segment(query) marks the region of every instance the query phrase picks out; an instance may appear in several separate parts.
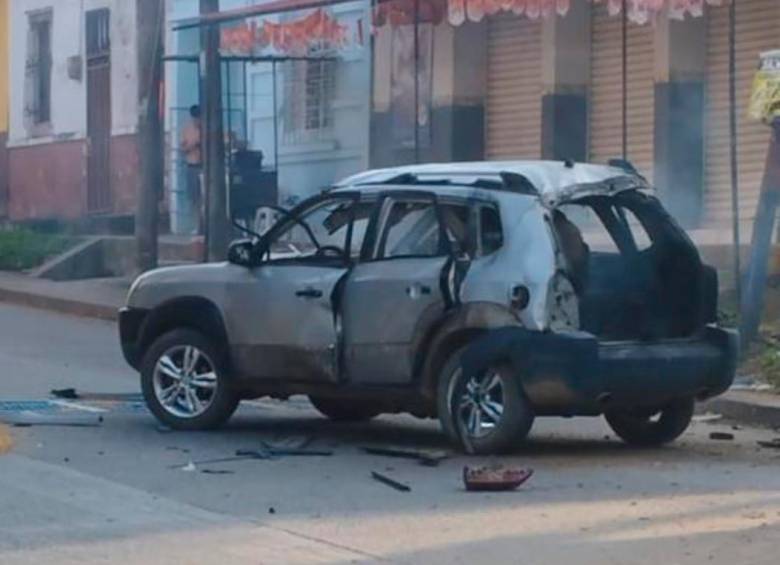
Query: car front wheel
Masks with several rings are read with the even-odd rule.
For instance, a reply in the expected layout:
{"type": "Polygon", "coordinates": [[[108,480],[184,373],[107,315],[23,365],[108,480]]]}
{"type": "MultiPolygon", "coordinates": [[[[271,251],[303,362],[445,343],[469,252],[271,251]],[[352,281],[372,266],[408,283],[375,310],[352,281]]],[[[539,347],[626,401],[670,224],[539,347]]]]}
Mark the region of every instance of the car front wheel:
{"type": "Polygon", "coordinates": [[[683,399],[672,402],[661,408],[652,408],[610,411],[605,414],[606,420],[615,433],[628,444],[639,446],[659,446],[673,441],[683,434],[690,424],[693,416],[695,403],[693,399],[683,399]]]}
{"type": "Polygon", "coordinates": [[[141,369],[142,390],[148,407],[161,423],[178,430],[205,430],[217,428],[230,418],[238,406],[239,398],[229,386],[224,357],[211,341],[199,332],[187,329],[178,329],[159,337],[145,354],[141,369]]]}
{"type": "Polygon", "coordinates": [[[482,455],[499,454],[509,452],[528,435],[534,420],[533,410],[518,379],[509,365],[502,363],[495,364],[475,375],[464,375],[459,360],[465,348],[454,353],[442,369],[438,387],[438,409],[439,419],[444,432],[467,452],[482,455]]]}

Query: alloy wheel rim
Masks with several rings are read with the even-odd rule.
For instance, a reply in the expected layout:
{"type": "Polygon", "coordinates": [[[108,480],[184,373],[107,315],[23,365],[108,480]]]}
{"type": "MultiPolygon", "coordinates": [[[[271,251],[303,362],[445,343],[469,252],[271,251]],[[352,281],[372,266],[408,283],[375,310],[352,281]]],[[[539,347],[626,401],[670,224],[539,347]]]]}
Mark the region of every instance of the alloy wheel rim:
{"type": "Polygon", "coordinates": [[[491,369],[484,373],[473,377],[465,384],[465,389],[458,402],[457,416],[459,420],[460,429],[466,432],[470,438],[482,438],[492,434],[500,424],[503,417],[504,407],[504,385],[500,374],[497,370],[491,369]]]}
{"type": "Polygon", "coordinates": [[[206,412],[213,402],[217,391],[217,375],[213,362],[203,351],[193,345],[183,345],[170,348],[159,357],[154,369],[153,382],[155,396],[162,408],[171,415],[181,418],[194,418],[206,412]]]}

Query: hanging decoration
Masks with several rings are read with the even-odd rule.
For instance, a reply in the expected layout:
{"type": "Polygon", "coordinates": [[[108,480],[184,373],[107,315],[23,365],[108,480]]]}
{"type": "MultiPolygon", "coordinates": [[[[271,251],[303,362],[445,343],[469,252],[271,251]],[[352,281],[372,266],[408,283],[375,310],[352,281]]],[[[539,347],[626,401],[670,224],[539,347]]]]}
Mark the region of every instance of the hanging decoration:
{"type": "Polygon", "coordinates": [[[254,54],[270,47],[279,54],[303,55],[313,50],[341,47],[348,42],[348,26],[341,23],[323,9],[317,9],[306,16],[293,20],[276,23],[265,21],[258,23],[257,21],[245,22],[233,27],[225,28],[221,31],[221,48],[223,52],[235,55],[247,55],[254,54]]]}
{"type": "MultiPolygon", "coordinates": [[[[487,16],[503,12],[521,15],[533,20],[549,17],[555,15],[564,16],[570,11],[571,3],[579,0],[417,0],[417,6],[414,0],[380,0],[374,12],[374,27],[381,27],[387,25],[396,26],[413,24],[415,19],[415,10],[419,9],[419,23],[431,23],[435,25],[441,23],[445,15],[448,22],[454,26],[459,26],[467,21],[480,22],[487,16]]],[[[670,19],[683,19],[687,16],[699,17],[703,15],[705,4],[719,5],[729,0],[625,0],[629,20],[638,24],[645,24],[654,20],[666,8],[670,19]]],[[[596,3],[606,3],[611,16],[618,16],[622,11],[624,0],[587,0],[596,3]]]]}

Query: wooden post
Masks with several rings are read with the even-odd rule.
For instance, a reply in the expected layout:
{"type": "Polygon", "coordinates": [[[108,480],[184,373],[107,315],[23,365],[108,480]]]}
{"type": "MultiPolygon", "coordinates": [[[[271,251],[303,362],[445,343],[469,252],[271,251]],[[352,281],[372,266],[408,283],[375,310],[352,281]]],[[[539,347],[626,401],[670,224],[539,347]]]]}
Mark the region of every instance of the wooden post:
{"type": "Polygon", "coordinates": [[[135,230],[137,249],[136,267],[140,273],[158,267],[158,202],[163,190],[164,175],[163,134],[160,97],[162,77],[163,34],[165,13],[164,0],[137,0],[136,8],[138,77],[138,131],[137,138],[140,174],[140,182],[135,222],[135,230]]]}
{"type": "MultiPolygon", "coordinates": [[[[206,189],[207,252],[209,261],[225,260],[230,237],[230,223],[228,218],[225,170],[225,145],[222,110],[222,93],[221,58],[219,50],[220,39],[219,26],[207,25],[202,30],[202,58],[201,73],[203,99],[203,124],[204,174],[206,189]]],[[[203,15],[219,12],[219,0],[200,0],[200,11],[203,15]]]]}
{"type": "Polygon", "coordinates": [[[764,296],[772,248],[772,242],[777,211],[780,203],[780,120],[775,120],[770,143],[760,197],[753,229],[750,260],[742,303],[741,332],[743,351],[747,349],[757,335],[761,323],[764,304],[764,296]]]}

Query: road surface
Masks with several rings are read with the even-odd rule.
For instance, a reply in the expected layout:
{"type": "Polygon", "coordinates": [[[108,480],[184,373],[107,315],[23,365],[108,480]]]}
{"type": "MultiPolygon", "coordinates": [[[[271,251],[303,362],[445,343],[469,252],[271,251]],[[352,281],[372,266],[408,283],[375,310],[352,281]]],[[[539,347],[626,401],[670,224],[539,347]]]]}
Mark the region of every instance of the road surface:
{"type": "MultiPolygon", "coordinates": [[[[546,564],[570,562],[581,564],[776,564],[780,538],[780,452],[758,448],[755,441],[779,435],[769,430],[735,429],[728,422],[696,423],[680,442],[665,449],[637,450],[622,446],[600,419],[538,420],[529,442],[509,458],[477,460],[454,456],[436,468],[364,454],[359,447],[369,445],[447,448],[435,423],[402,416],[384,417],[365,425],[338,425],[322,420],[304,400],[288,403],[264,402],[244,407],[226,429],[213,433],[179,433],[162,431],[148,414],[133,404],[77,404],[83,410],[105,410],[101,428],[36,427],[11,429],[15,446],[0,461],[0,563],[303,563],[499,563],[546,564]],[[519,492],[498,494],[469,494],[462,489],[461,472],[465,463],[499,463],[534,468],[537,474],[519,492]],[[311,447],[333,450],[333,457],[206,463],[198,461],[232,456],[236,449],[256,447],[261,441],[296,442],[311,439],[311,447]],[[411,493],[398,492],[369,478],[376,470],[412,486],[411,493]],[[712,430],[734,433],[734,442],[709,440],[712,430]],[[193,460],[196,471],[181,470],[193,460]]],[[[0,304],[0,401],[46,399],[50,389],[74,387],[81,391],[138,393],[137,378],[121,359],[114,325],[0,304]]]]}

